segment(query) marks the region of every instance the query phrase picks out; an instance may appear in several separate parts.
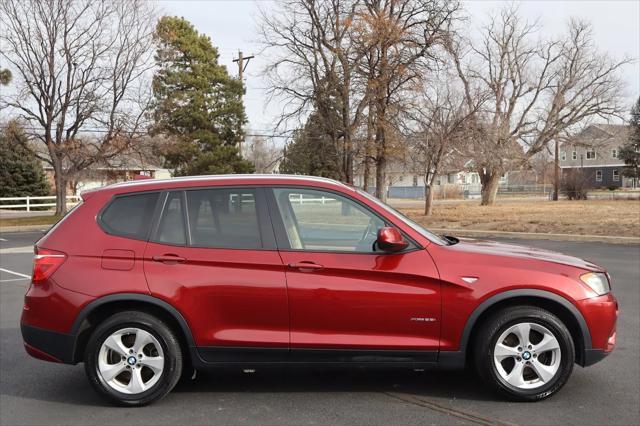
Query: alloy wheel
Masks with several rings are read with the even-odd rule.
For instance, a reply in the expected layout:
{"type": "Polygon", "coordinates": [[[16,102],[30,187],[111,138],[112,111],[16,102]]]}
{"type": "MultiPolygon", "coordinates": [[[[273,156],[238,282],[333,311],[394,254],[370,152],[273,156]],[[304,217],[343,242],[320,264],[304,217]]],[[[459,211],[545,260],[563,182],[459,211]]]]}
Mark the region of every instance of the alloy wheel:
{"type": "Polygon", "coordinates": [[[116,331],[107,337],[101,346],[97,365],[99,376],[111,388],[119,392],[127,394],[139,394],[149,389],[157,383],[163,373],[165,360],[162,348],[158,340],[148,331],[138,328],[125,328],[116,331]]]}
{"type": "Polygon", "coordinates": [[[493,352],[494,364],[501,379],[510,385],[519,389],[535,389],[548,383],[556,376],[561,364],[561,349],[557,338],[549,329],[537,323],[523,322],[511,326],[504,331],[497,340],[493,352]]]}

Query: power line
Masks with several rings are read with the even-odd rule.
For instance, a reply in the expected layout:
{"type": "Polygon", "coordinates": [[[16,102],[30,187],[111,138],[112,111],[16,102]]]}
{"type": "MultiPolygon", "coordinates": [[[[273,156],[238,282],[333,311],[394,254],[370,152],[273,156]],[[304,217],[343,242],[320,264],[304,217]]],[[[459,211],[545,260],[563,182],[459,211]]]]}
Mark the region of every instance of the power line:
{"type": "MultiPolygon", "coordinates": [[[[287,138],[291,135],[269,133],[265,132],[260,133],[247,133],[243,135],[246,137],[255,137],[278,138],[287,138]]],[[[85,128],[78,131],[85,133],[98,133],[105,134],[109,132],[109,131],[105,129],[93,128],[85,128]]],[[[31,132],[40,133],[44,129],[32,126],[20,126],[20,130],[21,129],[31,132]]],[[[138,136],[150,136],[148,132],[140,131],[132,131],[127,133],[138,136]]],[[[4,124],[0,124],[0,128],[4,130],[9,128],[11,126],[4,124]]],[[[52,133],[56,133],[53,130],[52,133]]]]}

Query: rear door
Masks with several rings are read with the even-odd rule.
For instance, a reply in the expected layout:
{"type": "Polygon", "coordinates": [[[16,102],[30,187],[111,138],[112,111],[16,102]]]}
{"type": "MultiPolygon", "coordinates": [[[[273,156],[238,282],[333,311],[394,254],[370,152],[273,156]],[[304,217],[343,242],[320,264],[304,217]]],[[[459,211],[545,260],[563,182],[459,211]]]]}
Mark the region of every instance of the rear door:
{"type": "Polygon", "coordinates": [[[274,236],[264,201],[264,191],[260,188],[219,188],[173,191],[166,193],[161,215],[145,253],[145,272],[152,295],[168,301],[180,310],[190,326],[202,357],[208,361],[242,361],[245,356],[253,358],[258,347],[287,353],[289,341],[288,304],[285,277],[282,263],[275,246],[274,236]]]}
{"type": "Polygon", "coordinates": [[[270,208],[283,261],[286,266],[291,320],[291,347],[295,354],[317,361],[341,360],[416,361],[435,362],[439,345],[441,309],[440,281],[435,265],[427,252],[413,243],[405,252],[390,254],[377,251],[374,246],[378,229],[386,224],[384,219],[357,201],[331,191],[300,188],[274,188],[270,195],[270,208]]]}

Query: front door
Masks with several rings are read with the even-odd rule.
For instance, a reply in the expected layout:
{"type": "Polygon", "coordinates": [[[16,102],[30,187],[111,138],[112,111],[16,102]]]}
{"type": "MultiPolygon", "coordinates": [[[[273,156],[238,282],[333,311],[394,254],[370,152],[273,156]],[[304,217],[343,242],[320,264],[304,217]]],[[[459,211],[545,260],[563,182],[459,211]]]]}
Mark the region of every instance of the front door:
{"type": "Polygon", "coordinates": [[[341,360],[406,360],[435,361],[439,344],[441,311],[440,288],[438,273],[428,253],[413,242],[405,252],[393,254],[382,253],[374,245],[378,229],[385,225],[385,220],[358,202],[330,191],[294,188],[274,188],[270,196],[271,213],[286,273],[289,296],[292,350],[303,356],[318,360],[338,354],[341,360]]]}
{"type": "Polygon", "coordinates": [[[201,355],[207,361],[239,361],[261,357],[265,349],[287,355],[289,340],[288,304],[284,270],[275,245],[273,233],[264,201],[263,189],[257,188],[214,188],[168,192],[157,228],[146,248],[144,267],[150,290],[153,295],[166,300],[179,309],[188,322],[201,355]]]}

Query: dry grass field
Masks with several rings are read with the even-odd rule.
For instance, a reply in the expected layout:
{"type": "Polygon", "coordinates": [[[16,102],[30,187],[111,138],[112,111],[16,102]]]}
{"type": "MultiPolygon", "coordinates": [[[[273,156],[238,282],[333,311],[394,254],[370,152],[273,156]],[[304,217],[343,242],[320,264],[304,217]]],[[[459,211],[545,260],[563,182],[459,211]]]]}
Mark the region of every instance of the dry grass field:
{"type": "Polygon", "coordinates": [[[60,221],[60,216],[49,215],[47,216],[18,217],[16,218],[0,218],[0,229],[4,227],[21,226],[39,225],[48,226],[55,224],[59,219],[60,221]]]}
{"type": "Polygon", "coordinates": [[[400,209],[407,215],[427,228],[442,229],[458,229],[565,234],[640,237],[640,200],[590,200],[586,201],[562,201],[554,202],[546,201],[500,202],[493,206],[481,206],[476,203],[465,202],[435,205],[432,217],[424,217],[422,209],[400,209]]]}

